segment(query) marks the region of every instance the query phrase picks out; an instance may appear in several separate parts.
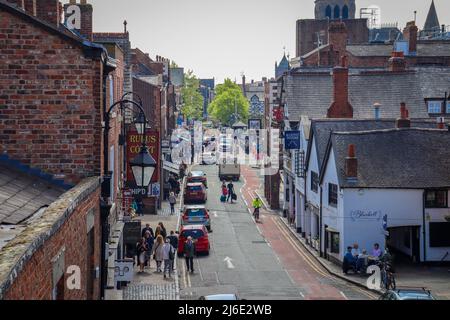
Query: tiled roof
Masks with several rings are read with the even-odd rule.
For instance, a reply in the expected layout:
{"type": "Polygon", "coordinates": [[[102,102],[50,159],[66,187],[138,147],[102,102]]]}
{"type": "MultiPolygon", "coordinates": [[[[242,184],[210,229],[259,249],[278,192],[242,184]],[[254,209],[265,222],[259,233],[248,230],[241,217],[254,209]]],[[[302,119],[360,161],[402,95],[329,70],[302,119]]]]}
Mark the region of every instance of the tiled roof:
{"type": "MultiPolygon", "coordinates": [[[[424,40],[422,41],[418,41],[417,46],[417,56],[421,57],[450,57],[450,41],[439,40],[435,41],[431,40],[424,40]]],[[[347,51],[354,56],[359,56],[376,57],[374,56],[390,57],[394,48],[393,44],[381,44],[375,43],[373,44],[347,45],[347,51]]]]}
{"type": "MultiPolygon", "coordinates": [[[[362,72],[351,68],[349,78],[349,101],[354,111],[354,119],[374,119],[373,105],[377,103],[381,104],[380,113],[380,118],[398,118],[400,103],[405,102],[410,112],[410,118],[425,118],[429,117],[424,99],[429,98],[443,97],[445,92],[450,89],[450,68],[428,67],[422,67],[410,72],[401,73],[379,72],[362,72]]],[[[333,99],[333,89],[331,69],[327,72],[323,72],[299,73],[292,73],[286,77],[286,93],[285,97],[290,121],[298,120],[303,115],[313,118],[325,118],[333,99]]]]}
{"type": "MultiPolygon", "coordinates": [[[[315,143],[319,168],[321,168],[323,160],[324,159],[331,132],[352,132],[376,130],[393,129],[396,127],[396,119],[367,120],[337,119],[323,119],[319,120],[311,120],[311,128],[315,143]]],[[[415,128],[437,128],[436,120],[432,119],[424,120],[411,120],[411,126],[415,128]]],[[[309,160],[309,155],[310,149],[307,156],[309,160]]]]}
{"type": "Polygon", "coordinates": [[[25,220],[41,209],[55,201],[59,196],[65,192],[63,188],[55,186],[49,182],[41,178],[32,176],[28,174],[20,172],[17,170],[0,163],[0,224],[17,224],[25,220]]]}
{"type": "Polygon", "coordinates": [[[450,134],[447,130],[427,129],[419,129],[394,129],[388,130],[345,133],[332,133],[330,140],[336,161],[339,183],[341,187],[354,188],[426,188],[449,187],[450,183],[450,134]],[[350,143],[356,146],[356,157],[358,162],[357,179],[353,181],[345,178],[345,161],[350,143]]]}

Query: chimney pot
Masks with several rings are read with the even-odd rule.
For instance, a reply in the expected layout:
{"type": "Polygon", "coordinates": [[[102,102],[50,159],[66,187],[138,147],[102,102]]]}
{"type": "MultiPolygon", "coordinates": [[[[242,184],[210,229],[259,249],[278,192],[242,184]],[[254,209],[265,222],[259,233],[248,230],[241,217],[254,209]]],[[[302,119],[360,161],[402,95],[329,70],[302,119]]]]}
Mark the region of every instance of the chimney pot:
{"type": "Polygon", "coordinates": [[[345,160],[345,169],[346,177],[349,178],[357,178],[357,170],[358,168],[356,154],[356,148],[354,144],[350,144],[348,147],[348,155],[345,160]]]}
{"type": "Polygon", "coordinates": [[[445,119],[442,117],[438,117],[437,119],[438,129],[445,129],[445,119]]]}
{"type": "Polygon", "coordinates": [[[401,103],[400,113],[401,113],[400,117],[396,122],[396,127],[399,128],[410,128],[411,126],[411,122],[409,118],[409,111],[407,108],[405,103],[401,103]]]}

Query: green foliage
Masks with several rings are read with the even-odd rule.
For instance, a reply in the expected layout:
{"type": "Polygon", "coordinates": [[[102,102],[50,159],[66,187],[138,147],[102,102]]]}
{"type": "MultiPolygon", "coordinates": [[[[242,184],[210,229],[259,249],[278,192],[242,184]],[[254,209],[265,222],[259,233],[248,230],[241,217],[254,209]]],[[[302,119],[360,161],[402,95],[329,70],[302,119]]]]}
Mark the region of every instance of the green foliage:
{"type": "Polygon", "coordinates": [[[224,83],[217,86],[215,91],[216,95],[209,107],[208,112],[213,119],[229,126],[233,125],[236,120],[233,117],[237,106],[238,120],[245,123],[248,119],[249,107],[249,103],[243,94],[240,86],[234,83],[230,79],[226,79],[224,83]]]}
{"type": "Polygon", "coordinates": [[[204,99],[199,91],[200,83],[199,78],[198,80],[191,69],[185,75],[185,82],[181,92],[183,102],[183,106],[181,110],[184,116],[190,119],[197,120],[202,120],[203,116],[203,109],[204,99]]]}
{"type": "Polygon", "coordinates": [[[176,62],[172,60],[170,66],[170,68],[178,68],[179,67],[177,63],[176,62]]]}

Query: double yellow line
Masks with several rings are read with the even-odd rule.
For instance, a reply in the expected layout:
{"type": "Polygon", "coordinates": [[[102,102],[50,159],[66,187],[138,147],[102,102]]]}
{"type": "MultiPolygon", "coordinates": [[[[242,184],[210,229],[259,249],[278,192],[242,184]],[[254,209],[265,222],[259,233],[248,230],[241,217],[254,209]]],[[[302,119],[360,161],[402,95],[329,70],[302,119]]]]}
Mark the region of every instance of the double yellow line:
{"type": "MultiPolygon", "coordinates": [[[[309,255],[309,253],[305,253],[304,249],[298,243],[292,239],[294,237],[286,230],[286,226],[283,226],[281,222],[279,221],[279,217],[272,217],[273,221],[279,230],[285,237],[288,242],[292,245],[294,249],[307,263],[311,268],[319,274],[328,279],[335,280],[335,278],[325,271],[324,271],[322,266],[318,262],[313,260],[309,255]]],[[[378,297],[373,294],[363,290],[355,285],[353,289],[359,292],[372,299],[377,299],[378,297]]]]}

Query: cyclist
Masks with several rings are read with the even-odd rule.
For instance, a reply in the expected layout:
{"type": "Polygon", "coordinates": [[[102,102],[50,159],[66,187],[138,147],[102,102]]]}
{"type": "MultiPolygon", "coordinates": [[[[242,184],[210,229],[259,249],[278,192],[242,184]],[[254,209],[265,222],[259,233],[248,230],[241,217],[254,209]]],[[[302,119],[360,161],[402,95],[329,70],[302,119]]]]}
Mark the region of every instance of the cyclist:
{"type": "Polygon", "coordinates": [[[252,206],[253,204],[254,212],[255,221],[259,221],[259,217],[260,209],[261,208],[263,204],[260,198],[258,197],[256,197],[253,201],[252,206]]]}

